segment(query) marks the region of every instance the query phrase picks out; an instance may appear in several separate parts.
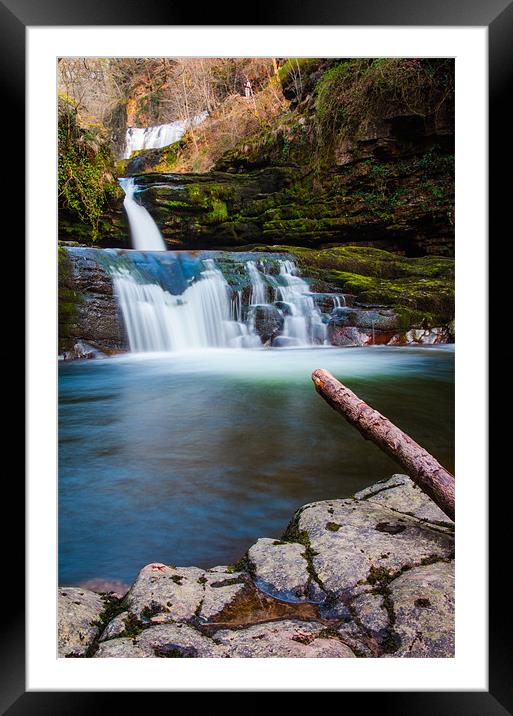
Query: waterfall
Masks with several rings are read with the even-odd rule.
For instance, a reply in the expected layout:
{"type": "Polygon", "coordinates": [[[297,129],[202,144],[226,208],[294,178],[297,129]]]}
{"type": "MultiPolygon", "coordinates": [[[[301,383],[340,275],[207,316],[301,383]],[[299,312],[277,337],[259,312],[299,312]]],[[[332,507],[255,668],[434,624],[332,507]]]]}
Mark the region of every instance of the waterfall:
{"type": "Polygon", "coordinates": [[[128,218],[132,239],[132,243],[135,249],[149,251],[166,251],[165,245],[159,230],[155,222],[147,210],[141,205],[136,202],[134,196],[137,189],[133,178],[120,178],[119,182],[125,193],[124,205],[128,218]]]}
{"type": "Polygon", "coordinates": [[[245,264],[247,269],[251,283],[251,291],[250,304],[254,305],[259,304],[266,304],[267,290],[268,286],[265,281],[263,276],[259,271],[254,261],[250,261],[245,264]]]}
{"type": "Polygon", "coordinates": [[[267,325],[262,331],[258,321],[274,320],[281,329],[272,339],[272,346],[279,347],[318,345],[325,342],[325,326],[305,281],[292,261],[280,258],[247,261],[241,262],[233,253],[227,263],[226,255],[210,252],[198,256],[185,252],[160,254],[127,252],[120,258],[112,258],[109,270],[113,278],[114,289],[128,338],[130,350],[134,352],[166,352],[217,347],[232,348],[247,348],[262,347],[261,335],[269,335],[267,325]],[[212,255],[220,258],[226,277],[220,269],[212,255]],[[261,313],[257,319],[255,311],[257,306],[261,313]]]}
{"type": "Polygon", "coordinates": [[[215,266],[213,261],[207,259],[200,279],[195,282],[181,295],[175,297],[156,284],[141,284],[124,268],[113,273],[114,287],[128,336],[130,348],[132,352],[169,351],[228,346],[234,331],[230,329],[230,314],[229,287],[221,272],[215,266]]]}
{"type": "Polygon", "coordinates": [[[180,140],[188,129],[199,124],[205,120],[208,115],[208,111],[205,111],[187,120],[180,120],[170,123],[145,128],[133,127],[127,128],[125,139],[125,151],[124,158],[128,160],[134,151],[161,148],[169,145],[180,140]]]}
{"type": "Polygon", "coordinates": [[[290,338],[301,345],[307,345],[316,342],[324,343],[326,336],[326,329],[322,321],[320,313],[316,307],[312,298],[308,295],[310,291],[308,285],[298,274],[295,264],[289,260],[280,261],[280,274],[281,284],[278,288],[278,294],[283,302],[289,305],[289,310],[285,316],[283,334],[286,338],[290,338]]]}

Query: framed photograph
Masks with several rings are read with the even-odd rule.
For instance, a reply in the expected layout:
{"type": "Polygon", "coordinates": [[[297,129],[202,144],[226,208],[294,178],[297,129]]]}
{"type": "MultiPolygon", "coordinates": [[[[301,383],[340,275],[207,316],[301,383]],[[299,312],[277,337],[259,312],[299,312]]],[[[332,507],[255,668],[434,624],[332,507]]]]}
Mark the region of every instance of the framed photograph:
{"type": "MultiPolygon", "coordinates": [[[[510,677],[511,659],[499,609],[489,611],[488,575],[503,573],[490,557],[504,555],[500,505],[488,526],[487,313],[488,219],[508,205],[503,184],[488,189],[488,133],[498,141],[508,134],[501,105],[511,74],[512,5],[475,8],[469,3],[336,7],[326,2],[291,11],[282,4],[221,25],[208,7],[199,26],[191,9],[176,11],[151,2],[143,8],[1,0],[2,72],[15,125],[26,121],[26,178],[18,154],[8,180],[14,200],[26,181],[26,215],[28,339],[27,359],[26,603],[10,605],[10,635],[4,640],[3,709],[8,714],[89,712],[125,691],[342,691],[369,698],[393,714],[512,713],[510,677]]],[[[499,150],[492,147],[490,167],[498,166],[499,150]]]]}

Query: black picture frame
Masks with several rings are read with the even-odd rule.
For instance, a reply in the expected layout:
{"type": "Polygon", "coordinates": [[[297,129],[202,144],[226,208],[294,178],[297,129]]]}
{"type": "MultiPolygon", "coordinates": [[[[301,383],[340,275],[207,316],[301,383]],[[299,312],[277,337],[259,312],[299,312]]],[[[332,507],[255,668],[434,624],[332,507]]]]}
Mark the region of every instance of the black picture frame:
{"type": "MultiPolygon", "coordinates": [[[[193,5],[173,4],[159,0],[74,0],[0,0],[0,72],[5,120],[22,128],[25,120],[24,92],[25,82],[25,30],[27,26],[114,25],[196,25],[199,13],[203,25],[238,25],[479,26],[488,28],[489,46],[489,127],[490,133],[489,258],[494,264],[493,279],[490,283],[489,298],[497,306],[501,286],[507,285],[509,237],[499,235],[499,226],[508,227],[505,218],[511,202],[511,178],[501,179],[501,167],[512,168],[511,117],[507,110],[513,72],[513,2],[509,0],[435,0],[423,3],[406,0],[320,0],[298,3],[276,0],[271,3],[240,7],[230,16],[215,4],[202,6],[201,13],[193,5]]],[[[510,627],[507,544],[511,502],[507,498],[508,466],[497,469],[500,447],[508,444],[509,425],[496,423],[490,447],[490,480],[489,563],[490,582],[489,647],[489,692],[352,692],[344,694],[344,709],[348,700],[366,698],[366,708],[379,710],[380,714],[437,715],[475,714],[496,715],[513,713],[512,645],[510,627]]],[[[2,659],[0,710],[13,716],[24,714],[77,714],[120,710],[120,692],[25,692],[25,619],[22,582],[24,551],[24,486],[18,472],[10,481],[9,513],[12,519],[3,543],[10,565],[16,565],[16,598],[10,595],[2,613],[4,628],[0,639],[2,659]]],[[[4,185],[4,202],[17,211],[17,235],[23,232],[24,149],[16,145],[9,171],[8,187],[4,185]]],[[[504,396],[504,391],[494,400],[493,384],[490,389],[490,416],[504,396]]],[[[133,709],[142,694],[129,693],[130,705],[133,709]]],[[[490,329],[500,325],[500,319],[492,315],[490,329]]],[[[14,340],[18,346],[24,344],[21,332],[14,340]]],[[[480,287],[485,301],[487,287],[480,287]]]]}

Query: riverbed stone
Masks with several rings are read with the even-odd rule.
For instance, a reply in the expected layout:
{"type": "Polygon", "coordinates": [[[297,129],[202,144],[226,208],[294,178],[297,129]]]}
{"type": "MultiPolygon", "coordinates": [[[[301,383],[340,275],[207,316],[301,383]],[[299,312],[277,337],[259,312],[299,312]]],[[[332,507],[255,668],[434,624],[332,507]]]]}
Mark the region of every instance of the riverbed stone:
{"type": "Polygon", "coordinates": [[[292,657],[303,658],[390,657],[450,657],[454,655],[454,525],[407,476],[398,474],[357,493],[354,499],[328,500],[307,505],[298,510],[282,539],[261,538],[247,552],[247,568],[237,571],[228,566],[217,566],[207,570],[154,563],[145,566],[120,604],[126,610],[114,617],[99,635],[105,603],[101,596],[81,587],[59,589],[59,654],[63,656],[83,656],[100,641],[95,657],[227,658],[292,657]]]}
{"type": "Polygon", "coordinates": [[[129,610],[139,621],[157,623],[199,621],[204,622],[213,621],[237,596],[244,588],[247,579],[242,573],[227,571],[227,567],[215,568],[211,570],[203,570],[196,567],[175,567],[155,562],[144,567],[139,574],[135,583],[128,593],[125,602],[129,610]]]}
{"type": "Polygon", "coordinates": [[[226,649],[216,643],[210,638],[202,634],[194,628],[186,624],[168,624],[152,627],[143,631],[135,640],[138,647],[144,650],[152,651],[154,656],[167,657],[222,657],[226,655],[226,649]]]}
{"type": "Polygon", "coordinates": [[[221,630],[212,635],[215,639],[228,649],[230,656],[236,658],[266,658],[270,657],[319,658],[350,658],[355,656],[349,647],[337,638],[326,638],[326,630],[323,625],[315,622],[305,622],[297,620],[282,620],[282,621],[260,624],[237,630],[221,630]]]}
{"type": "Polygon", "coordinates": [[[440,562],[415,568],[406,572],[391,582],[389,587],[395,618],[393,629],[400,641],[400,647],[392,656],[399,657],[447,658],[454,656],[454,561],[449,562],[440,562]]]}
{"type": "Polygon", "coordinates": [[[267,343],[277,336],[282,331],[284,323],[284,318],[281,312],[275,305],[269,304],[257,304],[252,308],[255,332],[259,335],[263,343],[267,343]]]}
{"type": "Polygon", "coordinates": [[[248,550],[248,557],[257,587],[271,596],[289,601],[296,601],[310,598],[310,575],[308,571],[308,564],[305,554],[305,547],[298,543],[290,543],[268,538],[261,538],[248,550]]]}
{"type": "Polygon", "coordinates": [[[392,510],[416,517],[421,520],[452,528],[454,523],[408,476],[401,474],[395,474],[390,479],[379,482],[355,494],[355,500],[367,500],[384,506],[392,510]]]}
{"type": "Polygon", "coordinates": [[[441,528],[430,525],[405,514],[396,512],[385,506],[368,500],[345,499],[313,503],[302,508],[293,523],[293,528],[307,540],[313,553],[312,565],[319,581],[326,591],[343,599],[352,598],[363,592],[371,591],[377,575],[387,574],[391,576],[403,569],[421,565],[425,560],[448,559],[453,556],[454,544],[453,534],[441,528]]]}
{"type": "Polygon", "coordinates": [[[105,603],[101,596],[86,589],[74,587],[64,587],[59,589],[58,598],[58,653],[60,657],[77,656],[83,656],[99,633],[100,616],[104,609],[105,603]]]}
{"type": "Polygon", "coordinates": [[[222,658],[228,656],[225,648],[187,624],[179,624],[166,624],[149,627],[133,638],[117,638],[101,643],[95,655],[98,658],[120,657],[143,658],[159,657],[164,658],[222,658]]]}
{"type": "Polygon", "coordinates": [[[204,586],[200,580],[203,576],[204,571],[196,567],[188,567],[180,568],[159,563],[152,563],[145,566],[140,572],[134,584],[129,591],[126,597],[126,603],[128,610],[140,620],[148,620],[157,615],[161,616],[170,621],[188,621],[194,617],[201,604],[204,594],[204,586]]]}

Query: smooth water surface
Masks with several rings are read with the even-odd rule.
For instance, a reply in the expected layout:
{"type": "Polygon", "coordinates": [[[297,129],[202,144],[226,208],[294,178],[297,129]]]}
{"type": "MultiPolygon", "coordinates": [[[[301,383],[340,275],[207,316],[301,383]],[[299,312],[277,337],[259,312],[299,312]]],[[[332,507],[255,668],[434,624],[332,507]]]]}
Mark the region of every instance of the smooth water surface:
{"type": "Polygon", "coordinates": [[[76,584],[91,579],[132,581],[140,568],[151,561],[204,567],[233,563],[258,537],[280,537],[296,508],[310,501],[350,496],[356,491],[401,469],[342,419],[317,394],[309,377],[314,368],[326,368],[430,451],[447,467],[453,470],[454,414],[453,346],[412,348],[394,347],[261,350],[214,349],[189,353],[126,355],[104,360],[84,361],[60,365],[59,542],[59,583],[76,584]]]}

